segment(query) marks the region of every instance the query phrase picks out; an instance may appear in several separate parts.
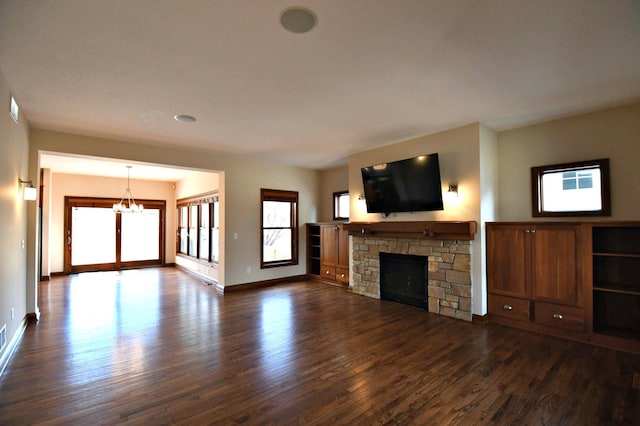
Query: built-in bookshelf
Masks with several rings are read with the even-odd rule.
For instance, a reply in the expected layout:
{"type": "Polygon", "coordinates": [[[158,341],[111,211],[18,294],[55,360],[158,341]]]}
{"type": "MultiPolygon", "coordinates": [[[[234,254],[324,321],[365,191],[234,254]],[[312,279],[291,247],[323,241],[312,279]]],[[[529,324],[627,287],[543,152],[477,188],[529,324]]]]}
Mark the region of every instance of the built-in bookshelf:
{"type": "Polygon", "coordinates": [[[604,225],[593,224],[592,228],[593,284],[593,332],[599,334],[627,339],[640,340],[640,226],[604,225]]]}
{"type": "Polygon", "coordinates": [[[320,275],[321,269],[321,229],[320,225],[311,224],[307,224],[307,248],[308,252],[307,257],[308,261],[307,270],[309,274],[320,275]]]}

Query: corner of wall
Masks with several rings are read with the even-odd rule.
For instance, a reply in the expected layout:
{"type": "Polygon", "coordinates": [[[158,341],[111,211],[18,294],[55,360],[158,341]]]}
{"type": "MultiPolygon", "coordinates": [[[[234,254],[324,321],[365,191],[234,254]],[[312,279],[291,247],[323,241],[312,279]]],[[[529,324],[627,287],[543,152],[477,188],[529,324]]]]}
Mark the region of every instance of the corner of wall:
{"type": "Polygon", "coordinates": [[[473,266],[473,280],[474,284],[473,313],[477,315],[485,315],[487,311],[486,272],[486,222],[497,220],[499,195],[498,182],[498,134],[491,128],[479,122],[479,147],[480,183],[480,220],[476,242],[474,249],[480,251],[475,258],[476,262],[473,266]]]}

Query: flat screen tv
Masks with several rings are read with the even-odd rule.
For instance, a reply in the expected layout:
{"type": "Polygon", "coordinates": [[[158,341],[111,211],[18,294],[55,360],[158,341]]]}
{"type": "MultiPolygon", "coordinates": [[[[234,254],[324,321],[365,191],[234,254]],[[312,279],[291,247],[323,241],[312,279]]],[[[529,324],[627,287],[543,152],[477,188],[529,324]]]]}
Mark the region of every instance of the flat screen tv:
{"type": "Polygon", "coordinates": [[[438,155],[437,153],[412,158],[364,167],[361,170],[368,213],[381,213],[385,215],[396,212],[410,212],[443,210],[442,191],[438,155]]]}

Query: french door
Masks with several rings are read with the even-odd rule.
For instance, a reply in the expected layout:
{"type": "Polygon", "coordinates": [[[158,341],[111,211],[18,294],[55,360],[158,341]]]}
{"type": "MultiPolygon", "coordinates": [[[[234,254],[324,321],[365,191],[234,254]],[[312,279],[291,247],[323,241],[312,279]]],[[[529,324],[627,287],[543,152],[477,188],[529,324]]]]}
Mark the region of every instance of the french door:
{"type": "Polygon", "coordinates": [[[64,273],[74,273],[90,271],[116,270],[144,266],[158,266],[164,264],[164,237],[166,202],[162,200],[141,200],[145,207],[143,213],[115,213],[111,206],[120,200],[100,198],[72,197],[68,196],[65,199],[65,232],[64,273]]]}

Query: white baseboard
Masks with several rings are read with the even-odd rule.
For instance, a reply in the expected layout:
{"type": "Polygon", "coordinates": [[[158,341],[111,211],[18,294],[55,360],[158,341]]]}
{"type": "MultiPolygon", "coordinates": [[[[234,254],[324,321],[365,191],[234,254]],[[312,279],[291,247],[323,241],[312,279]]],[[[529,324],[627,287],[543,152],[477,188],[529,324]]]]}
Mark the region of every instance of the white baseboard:
{"type": "Polygon", "coordinates": [[[25,317],[4,350],[0,355],[0,376],[2,375],[9,362],[11,357],[17,348],[20,341],[28,325],[28,319],[29,318],[25,317]]]}

